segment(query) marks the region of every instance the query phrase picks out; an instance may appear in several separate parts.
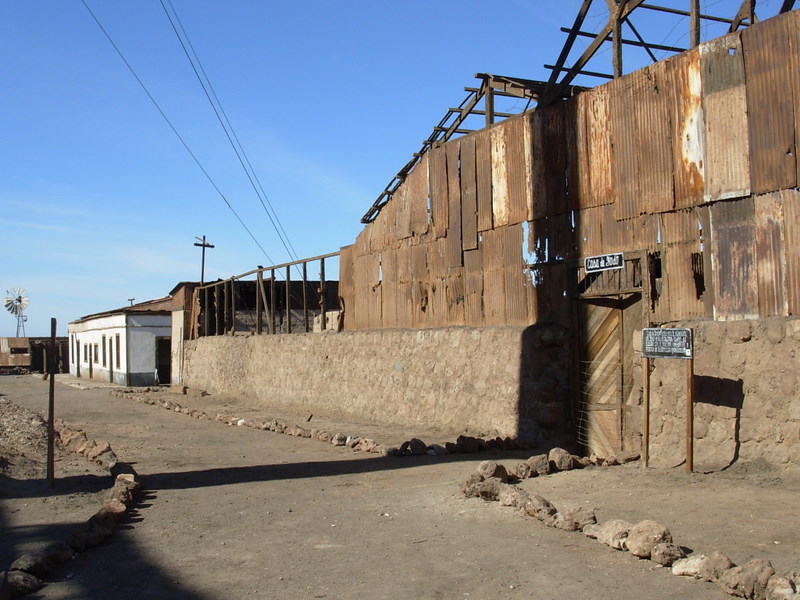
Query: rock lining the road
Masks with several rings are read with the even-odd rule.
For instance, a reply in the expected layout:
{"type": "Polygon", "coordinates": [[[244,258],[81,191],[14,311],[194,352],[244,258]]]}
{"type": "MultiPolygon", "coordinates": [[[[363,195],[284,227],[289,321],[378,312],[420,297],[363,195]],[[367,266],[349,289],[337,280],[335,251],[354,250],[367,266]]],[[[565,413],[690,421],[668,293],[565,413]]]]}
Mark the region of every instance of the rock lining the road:
{"type": "Polygon", "coordinates": [[[120,462],[107,441],[96,441],[88,437],[84,431],[72,429],[59,419],[53,425],[60,444],[69,451],[81,455],[108,470],[115,479],[112,487],[107,490],[105,502],[99,510],[85,522],[73,529],[63,541],[50,544],[41,551],[25,553],[12,562],[7,572],[0,572],[0,600],[17,598],[40,589],[44,584],[42,579],[86,549],[97,546],[111,535],[116,526],[133,506],[140,487],[139,477],[130,465],[120,462]]]}
{"type": "MultiPolygon", "coordinates": [[[[232,426],[244,427],[318,440],[335,446],[348,448],[354,451],[380,454],[384,456],[401,456],[440,455],[474,453],[491,450],[513,451],[534,449],[536,445],[527,441],[505,437],[486,438],[463,435],[458,436],[455,442],[447,442],[443,445],[426,443],[418,438],[412,438],[404,442],[398,447],[387,447],[371,439],[283,422],[276,419],[248,419],[232,414],[218,412],[210,413],[185,406],[171,399],[162,399],[159,395],[178,396],[158,387],[139,388],[117,388],[109,390],[112,396],[131,400],[187,415],[193,418],[218,422],[232,426]]],[[[591,465],[600,466],[611,466],[623,464],[640,459],[638,453],[626,451],[610,457],[580,457],[557,447],[556,452],[529,458],[528,465],[517,464],[510,473],[518,479],[591,465]]],[[[204,391],[181,387],[182,395],[204,397],[209,394],[204,391]]]]}
{"type": "MultiPolygon", "coordinates": [[[[616,550],[626,551],[643,560],[650,560],[663,567],[670,567],[673,574],[717,584],[723,591],[732,596],[755,600],[800,600],[800,571],[794,570],[781,574],[776,573],[770,561],[763,559],[754,559],[740,566],[735,565],[728,556],[716,551],[709,555],[693,553],[687,557],[684,548],[674,543],[669,529],[654,521],[646,520],[634,524],[618,519],[611,519],[601,523],[597,522],[594,509],[568,508],[559,509],[556,505],[538,494],[531,495],[513,484],[526,477],[517,477],[515,466],[508,469],[494,461],[483,461],[471,475],[461,483],[461,490],[466,497],[477,497],[489,501],[498,501],[501,506],[515,507],[524,515],[531,516],[548,526],[569,531],[582,531],[587,537],[595,539],[616,550]]],[[[567,459],[568,452],[556,447],[549,454],[532,457],[525,462],[529,465],[540,465],[545,472],[543,456],[547,456],[550,467],[561,465],[567,470],[583,463],[574,459],[567,459]]],[[[615,464],[615,460],[598,462],[592,459],[587,464],[615,464]]],[[[633,454],[622,457],[627,462],[633,454]]]]}

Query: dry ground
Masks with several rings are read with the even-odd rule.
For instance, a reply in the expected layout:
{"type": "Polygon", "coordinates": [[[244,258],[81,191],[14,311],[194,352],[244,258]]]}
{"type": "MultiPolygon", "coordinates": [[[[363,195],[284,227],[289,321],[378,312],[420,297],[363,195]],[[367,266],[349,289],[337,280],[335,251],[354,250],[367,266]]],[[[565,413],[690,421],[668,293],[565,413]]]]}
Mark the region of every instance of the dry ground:
{"type": "MultiPolygon", "coordinates": [[[[55,412],[72,427],[85,429],[92,438],[108,440],[121,459],[134,463],[148,491],[132,517],[102,546],[85,552],[59,570],[33,598],[397,598],[442,598],[466,600],[502,598],[654,598],[727,598],[714,585],[689,581],[578,534],[551,529],[508,508],[459,495],[458,484],[488,456],[509,465],[525,455],[508,453],[431,457],[376,457],[310,440],[195,419],[156,407],[110,396],[108,389],[84,389],[58,384],[55,412]]],[[[679,469],[642,471],[635,463],[621,467],[586,469],[526,480],[520,485],[560,505],[594,506],[599,518],[656,519],[671,529],[677,543],[701,552],[719,548],[739,564],[755,556],[770,559],[778,571],[800,566],[800,516],[797,509],[798,477],[763,465],[739,465],[720,473],[688,474],[679,469]]],[[[87,518],[98,508],[100,490],[110,485],[110,477],[80,457],[58,455],[56,488],[52,491],[41,478],[41,422],[13,407],[5,400],[35,411],[47,410],[47,384],[34,377],[0,377],[0,445],[5,456],[0,494],[0,570],[23,551],[57,540],[60,532],[87,518]],[[16,438],[1,435],[10,426],[16,438]]],[[[335,415],[313,415],[314,424],[374,438],[391,446],[414,435],[430,442],[447,440],[445,432],[419,432],[343,421],[335,415]]],[[[177,397],[176,402],[209,412],[217,411],[249,418],[307,419],[307,413],[252,406],[240,399],[177,397]]]]}

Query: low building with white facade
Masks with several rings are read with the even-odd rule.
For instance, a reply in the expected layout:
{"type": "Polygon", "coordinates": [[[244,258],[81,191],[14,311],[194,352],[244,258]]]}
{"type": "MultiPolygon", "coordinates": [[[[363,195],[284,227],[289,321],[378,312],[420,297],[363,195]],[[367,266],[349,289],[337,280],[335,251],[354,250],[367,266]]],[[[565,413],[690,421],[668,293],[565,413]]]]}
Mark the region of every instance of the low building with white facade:
{"type": "Polygon", "coordinates": [[[172,311],[175,306],[175,299],[169,296],[163,298],[83,317],[69,324],[69,369],[72,376],[130,386],[141,386],[169,384],[171,375],[171,359],[172,311]]]}

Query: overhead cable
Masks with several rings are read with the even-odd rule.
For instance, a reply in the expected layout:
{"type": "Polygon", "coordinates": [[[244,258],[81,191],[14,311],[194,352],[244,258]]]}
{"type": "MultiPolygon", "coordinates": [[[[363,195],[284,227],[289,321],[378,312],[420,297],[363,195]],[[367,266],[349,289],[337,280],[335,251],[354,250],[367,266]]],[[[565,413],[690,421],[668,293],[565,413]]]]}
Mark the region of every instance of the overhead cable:
{"type": "Polygon", "coordinates": [[[157,110],[207,179],[212,186],[256,244],[264,255],[271,262],[275,262],[267,253],[241,218],[194,153],[172,123],[148,89],[99,20],[87,4],[85,0],[80,0],[100,29],[157,110]]]}

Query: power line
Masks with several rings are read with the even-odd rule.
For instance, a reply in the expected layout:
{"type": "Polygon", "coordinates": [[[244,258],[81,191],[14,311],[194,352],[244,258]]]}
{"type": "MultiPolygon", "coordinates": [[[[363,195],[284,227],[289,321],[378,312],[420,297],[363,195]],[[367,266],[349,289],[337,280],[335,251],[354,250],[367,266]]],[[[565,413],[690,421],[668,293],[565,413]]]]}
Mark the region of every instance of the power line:
{"type": "Polygon", "coordinates": [[[274,262],[261,245],[222,192],[172,123],[148,89],[123,54],[99,20],[87,4],[85,0],[80,0],[100,29],[138,83],[164,120],[210,183],[242,226],[247,232],[265,256],[270,262],[274,262]]]}
{"type": "Polygon", "coordinates": [[[182,23],[178,14],[171,1],[167,0],[175,20],[165,6],[164,0],[160,0],[161,5],[184,52],[222,128],[265,212],[280,240],[292,260],[298,260],[297,256],[274,208],[269,200],[259,179],[225,111],[182,23]]]}

